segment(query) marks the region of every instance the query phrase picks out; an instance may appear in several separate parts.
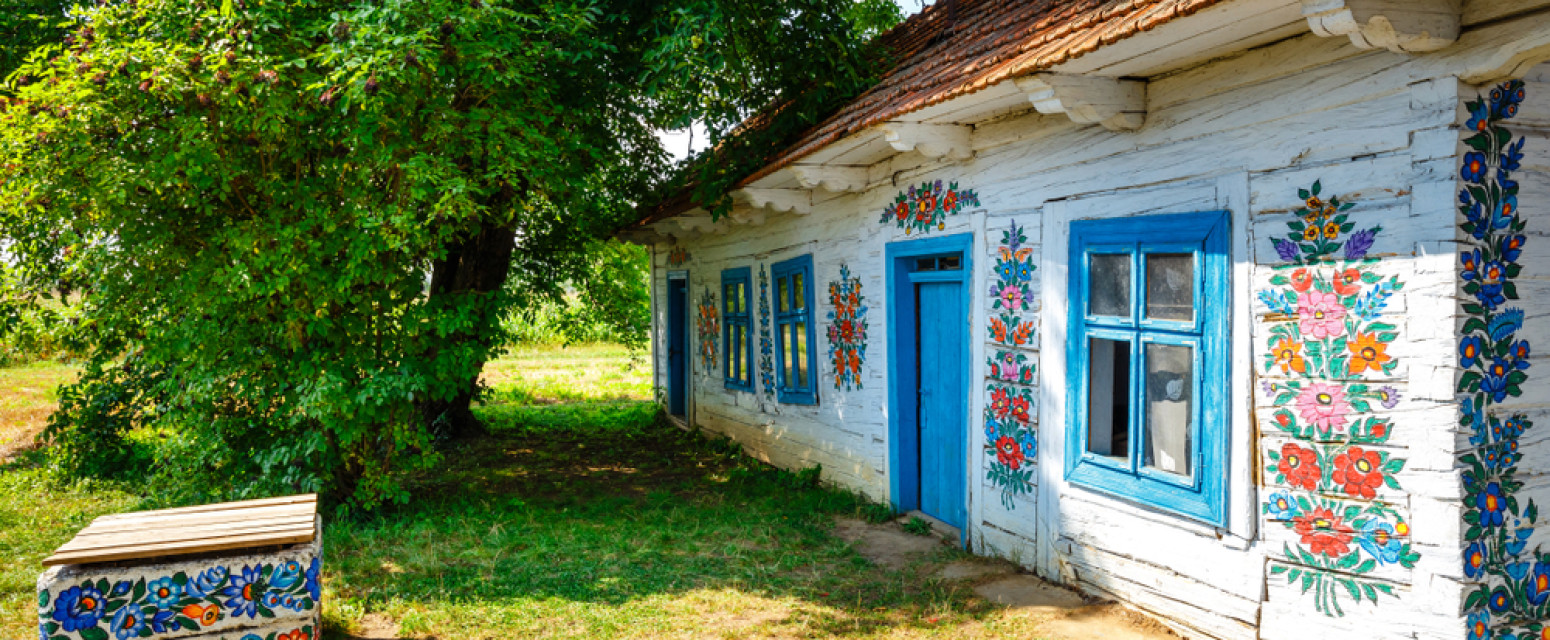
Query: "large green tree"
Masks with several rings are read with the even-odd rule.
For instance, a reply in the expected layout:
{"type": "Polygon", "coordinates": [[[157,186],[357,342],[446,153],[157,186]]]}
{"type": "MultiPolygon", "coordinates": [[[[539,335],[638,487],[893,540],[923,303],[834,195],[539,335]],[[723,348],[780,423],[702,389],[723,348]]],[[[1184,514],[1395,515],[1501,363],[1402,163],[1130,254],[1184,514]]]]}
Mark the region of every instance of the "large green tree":
{"type": "MultiPolygon", "coordinates": [[[[477,427],[469,410],[482,366],[502,344],[501,313],[586,272],[592,243],[629,219],[643,194],[662,192],[671,168],[653,132],[703,121],[716,139],[766,105],[781,105],[756,131],[720,148],[759,158],[868,81],[865,51],[848,0],[391,0],[376,3],[307,0],[107,0],[70,9],[65,37],[36,51],[8,78],[0,111],[0,241],[12,258],[17,295],[46,295],[64,285],[83,296],[82,324],[74,334],[92,354],[79,382],[65,389],[49,433],[61,464],[77,472],[103,471],[128,464],[127,434],[137,429],[164,437],[155,473],[224,496],[313,489],[365,507],[403,497],[398,472],[434,463],[436,436],[458,436],[477,427]]],[[[733,178],[728,163],[706,162],[696,177],[702,199],[715,200],[733,178]]]]}

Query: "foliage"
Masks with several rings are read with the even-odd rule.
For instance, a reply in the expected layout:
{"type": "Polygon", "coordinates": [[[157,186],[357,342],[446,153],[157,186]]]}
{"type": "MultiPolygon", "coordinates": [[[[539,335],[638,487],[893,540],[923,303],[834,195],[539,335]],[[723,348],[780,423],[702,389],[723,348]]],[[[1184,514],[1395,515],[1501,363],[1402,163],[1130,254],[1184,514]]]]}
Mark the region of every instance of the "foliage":
{"type": "Polygon", "coordinates": [[[931,524],[927,521],[917,516],[912,516],[907,522],[902,525],[904,531],[911,534],[921,536],[931,535],[932,529],[931,524]]]}
{"type": "Polygon", "coordinates": [[[853,29],[862,39],[871,39],[899,24],[904,18],[901,7],[893,0],[855,0],[844,12],[845,18],[850,22],[853,29]]]}
{"type": "MultiPolygon", "coordinates": [[[[761,105],[794,99],[791,117],[819,112],[817,104],[857,87],[862,66],[839,0],[751,3],[710,0],[585,2],[432,0],[416,3],[142,1],[77,7],[68,38],[34,52],[5,88],[13,97],[0,106],[0,241],[16,258],[17,288],[30,294],[67,284],[84,293],[80,334],[92,358],[50,429],[65,468],[83,472],[116,468],[129,429],[162,429],[173,444],[158,471],[192,486],[221,487],[233,497],[317,489],[362,508],[408,498],[397,471],[434,466],[436,436],[468,434],[480,368],[507,341],[500,320],[505,310],[547,297],[569,280],[590,300],[609,289],[607,280],[575,277],[583,267],[628,258],[591,242],[620,225],[668,166],[653,130],[703,119],[722,126],[761,105]]],[[[609,322],[636,323],[630,294],[597,307],[609,322]]]]}
{"type": "Polygon", "coordinates": [[[0,0],[0,79],[4,79],[20,66],[34,48],[45,43],[58,41],[66,33],[61,25],[65,22],[66,10],[73,2],[62,0],[0,0]]]}
{"type": "MultiPolygon", "coordinates": [[[[621,344],[636,350],[645,348],[649,340],[650,320],[650,268],[649,257],[644,247],[612,240],[593,243],[587,260],[579,262],[570,278],[561,286],[526,304],[513,305],[503,319],[505,333],[513,345],[578,344],[608,342],[621,344]]],[[[522,291],[539,291],[540,283],[507,282],[515,298],[522,291]]]]}

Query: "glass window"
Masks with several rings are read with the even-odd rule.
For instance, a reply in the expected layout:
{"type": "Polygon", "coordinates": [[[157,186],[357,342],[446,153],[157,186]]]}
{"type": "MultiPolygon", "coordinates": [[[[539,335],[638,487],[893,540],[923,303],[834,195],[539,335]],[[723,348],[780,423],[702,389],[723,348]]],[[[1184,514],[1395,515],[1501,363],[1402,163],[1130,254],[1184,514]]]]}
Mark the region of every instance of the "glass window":
{"type": "Polygon", "coordinates": [[[1068,359],[1072,392],[1067,455],[1067,478],[1074,484],[1219,525],[1225,525],[1229,370],[1227,349],[1231,296],[1226,212],[1212,212],[1073,222],[1071,238],[1072,273],[1070,283],[1071,311],[1068,359]]]}
{"type": "Polygon", "coordinates": [[[817,387],[812,368],[816,357],[812,318],[813,306],[811,284],[813,264],[811,254],[771,265],[771,272],[777,297],[775,318],[777,339],[777,398],[780,402],[794,404],[817,404],[817,387]]]}
{"type": "Polygon", "coordinates": [[[724,270],[721,275],[722,283],[724,365],[724,384],[725,388],[752,392],[754,389],[752,372],[753,348],[751,337],[752,333],[751,270],[748,266],[724,270]]]}

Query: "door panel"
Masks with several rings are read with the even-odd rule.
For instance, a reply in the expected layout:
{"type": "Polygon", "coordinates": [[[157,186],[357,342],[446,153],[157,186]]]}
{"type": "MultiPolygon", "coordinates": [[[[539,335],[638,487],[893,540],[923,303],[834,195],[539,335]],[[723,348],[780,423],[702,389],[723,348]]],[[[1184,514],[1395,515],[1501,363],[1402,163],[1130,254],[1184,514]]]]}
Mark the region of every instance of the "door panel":
{"type": "Polygon", "coordinates": [[[959,282],[925,282],[916,284],[919,394],[918,415],[920,455],[921,511],[956,527],[963,527],[965,520],[967,407],[968,391],[965,376],[967,353],[964,319],[963,285],[959,282]]]}
{"type": "Polygon", "coordinates": [[[688,346],[687,328],[688,320],[688,296],[686,279],[670,279],[668,286],[668,395],[669,413],[676,416],[685,416],[687,411],[687,394],[688,382],[686,354],[688,346]]]}

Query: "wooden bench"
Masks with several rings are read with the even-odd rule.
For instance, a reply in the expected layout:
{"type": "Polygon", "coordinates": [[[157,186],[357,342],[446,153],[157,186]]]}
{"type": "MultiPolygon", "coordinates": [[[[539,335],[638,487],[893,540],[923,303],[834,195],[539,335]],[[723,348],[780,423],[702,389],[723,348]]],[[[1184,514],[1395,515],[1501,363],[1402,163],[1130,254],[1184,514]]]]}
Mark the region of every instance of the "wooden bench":
{"type": "Polygon", "coordinates": [[[53,640],[127,640],[131,638],[182,638],[248,640],[313,640],[318,636],[321,592],[321,523],[316,511],[316,494],[101,516],[42,562],[48,568],[38,579],[38,613],[41,636],[53,640]]]}

